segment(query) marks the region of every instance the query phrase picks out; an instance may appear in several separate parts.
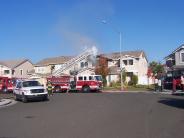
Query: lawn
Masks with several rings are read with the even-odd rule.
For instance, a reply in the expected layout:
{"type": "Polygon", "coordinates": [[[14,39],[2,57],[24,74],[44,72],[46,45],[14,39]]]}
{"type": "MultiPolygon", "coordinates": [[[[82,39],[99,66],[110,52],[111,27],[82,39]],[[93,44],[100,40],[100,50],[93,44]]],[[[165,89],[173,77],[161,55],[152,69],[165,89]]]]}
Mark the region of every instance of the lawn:
{"type": "MultiPolygon", "coordinates": [[[[135,86],[127,86],[123,89],[126,91],[154,91],[154,87],[155,86],[151,85],[149,87],[146,85],[139,85],[135,86]]],[[[121,87],[119,86],[115,86],[117,87],[104,87],[103,90],[115,91],[119,91],[121,87]]]]}

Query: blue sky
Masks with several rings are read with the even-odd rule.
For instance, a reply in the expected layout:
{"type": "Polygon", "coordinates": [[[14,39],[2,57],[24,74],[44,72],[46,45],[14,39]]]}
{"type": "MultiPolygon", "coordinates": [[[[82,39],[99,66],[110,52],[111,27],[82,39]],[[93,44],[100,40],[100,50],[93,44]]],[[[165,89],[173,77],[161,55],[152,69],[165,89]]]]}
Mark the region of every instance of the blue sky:
{"type": "Polygon", "coordinates": [[[119,37],[116,30],[122,32],[122,51],[143,50],[146,52],[149,61],[154,61],[152,60],[160,61],[177,47],[184,43],[184,14],[183,10],[184,0],[0,0],[0,60],[28,58],[35,63],[44,58],[66,55],[78,55],[84,48],[96,45],[100,53],[119,52],[119,37]],[[102,24],[101,20],[106,20],[109,24],[102,24]]]}

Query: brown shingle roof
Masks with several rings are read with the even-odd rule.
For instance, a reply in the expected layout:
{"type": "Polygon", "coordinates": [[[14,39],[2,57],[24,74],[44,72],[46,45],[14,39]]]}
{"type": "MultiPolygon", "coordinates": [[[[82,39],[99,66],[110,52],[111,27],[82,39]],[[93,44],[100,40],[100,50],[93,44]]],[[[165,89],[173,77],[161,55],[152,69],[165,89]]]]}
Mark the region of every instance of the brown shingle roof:
{"type": "Polygon", "coordinates": [[[17,67],[27,61],[30,61],[27,59],[19,59],[17,60],[10,60],[0,61],[0,65],[1,64],[10,68],[13,69],[17,67]]]}
{"type": "MultiPolygon", "coordinates": [[[[144,52],[145,51],[123,51],[121,54],[122,56],[126,56],[126,55],[134,57],[139,58],[142,53],[143,57],[147,58],[146,57],[146,56],[144,52]]],[[[118,52],[113,52],[115,53],[102,54],[100,55],[106,57],[110,59],[119,59],[120,58],[120,53],[118,52]]]]}
{"type": "Polygon", "coordinates": [[[55,64],[62,64],[68,61],[74,57],[72,56],[60,56],[60,57],[46,58],[35,64],[35,66],[45,66],[55,64]]]}

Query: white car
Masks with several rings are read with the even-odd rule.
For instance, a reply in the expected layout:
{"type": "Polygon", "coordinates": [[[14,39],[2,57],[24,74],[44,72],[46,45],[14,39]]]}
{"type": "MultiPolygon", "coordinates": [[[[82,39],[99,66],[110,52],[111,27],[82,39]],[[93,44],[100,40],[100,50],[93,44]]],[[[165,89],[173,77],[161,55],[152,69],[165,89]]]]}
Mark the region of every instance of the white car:
{"type": "Polygon", "coordinates": [[[21,101],[26,102],[30,99],[35,99],[48,100],[48,93],[46,89],[44,89],[44,88],[38,81],[34,80],[21,80],[17,82],[16,86],[13,91],[14,95],[16,96],[16,100],[23,100],[21,101]]]}

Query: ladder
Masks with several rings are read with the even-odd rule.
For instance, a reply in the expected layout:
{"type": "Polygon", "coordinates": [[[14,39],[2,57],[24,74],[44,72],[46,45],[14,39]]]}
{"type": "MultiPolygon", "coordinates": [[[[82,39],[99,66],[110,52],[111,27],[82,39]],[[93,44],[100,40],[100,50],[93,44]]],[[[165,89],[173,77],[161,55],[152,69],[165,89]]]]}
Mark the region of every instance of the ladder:
{"type": "Polygon", "coordinates": [[[93,47],[86,50],[84,52],[77,56],[71,59],[65,63],[64,64],[62,67],[57,70],[53,71],[53,76],[60,76],[60,74],[67,70],[69,68],[77,63],[78,63],[84,59],[85,59],[90,56],[92,55],[96,55],[97,54],[97,50],[96,47],[93,46],[93,47]]]}

